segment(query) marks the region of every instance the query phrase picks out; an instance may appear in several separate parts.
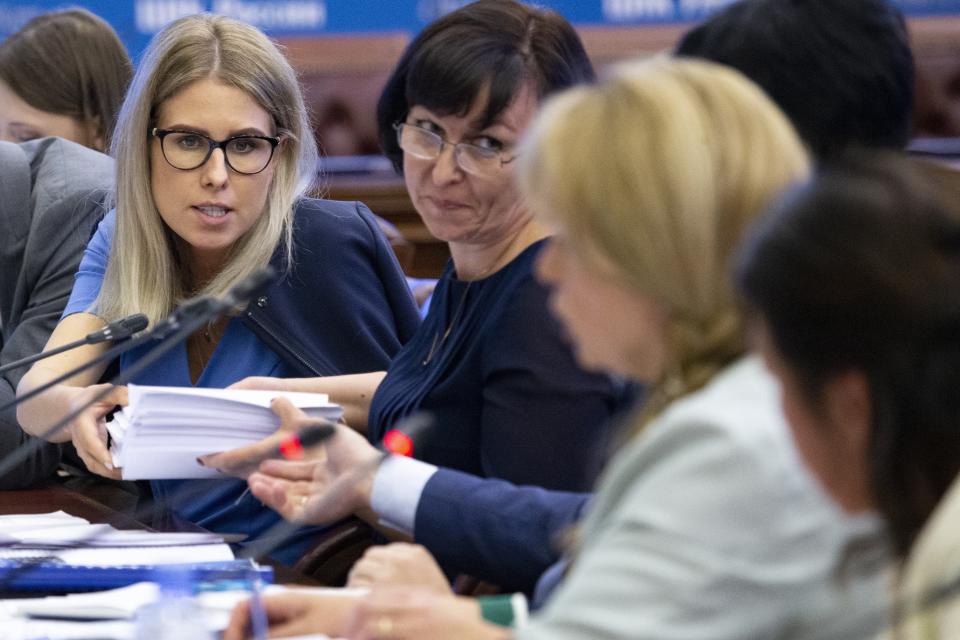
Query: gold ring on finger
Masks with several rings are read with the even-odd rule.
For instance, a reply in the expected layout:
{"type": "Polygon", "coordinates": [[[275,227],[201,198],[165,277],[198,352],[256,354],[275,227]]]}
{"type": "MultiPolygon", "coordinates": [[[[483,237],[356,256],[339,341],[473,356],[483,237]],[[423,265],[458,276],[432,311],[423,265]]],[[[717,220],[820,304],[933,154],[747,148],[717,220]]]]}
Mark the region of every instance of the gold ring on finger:
{"type": "Polygon", "coordinates": [[[392,636],[394,629],[394,623],[391,617],[383,616],[378,619],[376,627],[378,637],[385,638],[392,636]]]}

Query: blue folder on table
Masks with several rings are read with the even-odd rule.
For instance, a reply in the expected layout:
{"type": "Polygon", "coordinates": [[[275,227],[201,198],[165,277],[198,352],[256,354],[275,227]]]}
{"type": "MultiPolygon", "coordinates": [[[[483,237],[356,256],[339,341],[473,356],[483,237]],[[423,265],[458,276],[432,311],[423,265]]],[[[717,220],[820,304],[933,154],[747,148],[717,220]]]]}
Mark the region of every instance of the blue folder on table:
{"type": "Polygon", "coordinates": [[[192,583],[202,590],[204,586],[233,581],[250,581],[255,575],[263,583],[273,583],[273,569],[268,566],[259,566],[248,560],[239,560],[177,565],[144,565],[100,566],[68,564],[52,559],[19,558],[0,561],[0,592],[70,592],[93,591],[117,588],[144,581],[154,581],[165,572],[189,572],[192,583]]]}

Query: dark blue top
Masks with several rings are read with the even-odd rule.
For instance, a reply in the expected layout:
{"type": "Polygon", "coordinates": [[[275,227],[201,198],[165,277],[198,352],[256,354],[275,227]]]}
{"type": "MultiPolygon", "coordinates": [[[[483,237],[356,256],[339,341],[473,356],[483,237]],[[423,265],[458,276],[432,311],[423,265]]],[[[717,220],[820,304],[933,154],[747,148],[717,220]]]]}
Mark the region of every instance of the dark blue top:
{"type": "Polygon", "coordinates": [[[414,456],[430,463],[473,474],[559,490],[582,491],[591,489],[606,449],[609,418],[630,399],[629,390],[604,375],[588,374],[579,368],[557,322],[547,310],[547,291],[533,276],[534,261],[545,241],[533,244],[499,272],[473,283],[456,280],[452,263],[448,263],[434,293],[429,312],[417,334],[401,349],[373,397],[369,419],[369,436],[375,443],[401,418],[419,409],[428,410],[436,417],[435,426],[416,442],[414,456]],[[423,364],[435,343],[433,358],[423,364]]]}
{"type": "MultiPolygon", "coordinates": [[[[416,310],[393,255],[368,210],[360,205],[305,199],[297,208],[294,230],[295,267],[271,287],[242,316],[229,320],[224,334],[198,380],[197,387],[221,388],[248,376],[287,376],[316,372],[340,374],[382,370],[416,326],[416,310]]],[[[226,478],[222,480],[168,480],[151,482],[155,498],[187,519],[215,532],[246,534],[253,541],[278,522],[280,517],[246,492],[246,482],[226,478]]],[[[101,223],[85,252],[65,315],[91,309],[101,286],[115,226],[115,215],[112,211],[101,223]]],[[[132,382],[146,385],[191,386],[185,345],[178,345],[132,382]]],[[[292,565],[310,545],[320,528],[304,528],[272,555],[280,561],[292,565]]],[[[147,344],[122,356],[121,369],[143,356],[153,345],[147,344]]]]}

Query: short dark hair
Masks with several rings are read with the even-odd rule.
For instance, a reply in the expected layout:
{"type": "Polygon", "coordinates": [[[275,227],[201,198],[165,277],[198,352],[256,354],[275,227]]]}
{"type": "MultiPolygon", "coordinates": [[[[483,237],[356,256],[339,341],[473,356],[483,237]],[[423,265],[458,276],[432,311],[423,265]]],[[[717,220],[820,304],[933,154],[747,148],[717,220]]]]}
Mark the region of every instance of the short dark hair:
{"type": "Polygon", "coordinates": [[[402,155],[393,125],[404,120],[412,105],[421,105],[440,114],[466,114],[482,91],[489,86],[489,98],[482,126],[489,126],[510,103],[523,83],[532,82],[539,99],[560,89],[596,79],[593,68],[576,31],[563,17],[552,11],[530,7],[513,0],[480,0],[443,16],[426,27],[407,47],[387,82],[379,100],[377,114],[380,144],[384,152],[398,171],[402,171],[402,155]]]}
{"type": "Polygon", "coordinates": [[[678,55],[706,58],[736,68],[762,87],[787,115],[818,160],[827,160],[852,147],[903,149],[910,135],[914,85],[913,59],[902,14],[888,0],[740,0],[685,34],[674,51],[678,55]]]}
{"type": "Polygon", "coordinates": [[[109,144],[115,123],[133,72],[131,60],[115,31],[102,19],[85,9],[70,9],[42,14],[32,19],[22,28],[0,43],[0,79],[25,102],[39,110],[72,117],[84,122],[96,121],[106,148],[109,144]]]}
{"type": "Polygon", "coordinates": [[[865,374],[871,395],[872,423],[867,455],[871,492],[888,523],[895,549],[903,557],[960,470],[960,287],[960,212],[936,189],[920,163],[887,151],[838,160],[810,183],[785,197],[756,227],[742,247],[736,270],[736,281],[750,313],[762,319],[781,358],[800,383],[812,406],[816,406],[824,383],[834,375],[852,370],[865,374]]]}

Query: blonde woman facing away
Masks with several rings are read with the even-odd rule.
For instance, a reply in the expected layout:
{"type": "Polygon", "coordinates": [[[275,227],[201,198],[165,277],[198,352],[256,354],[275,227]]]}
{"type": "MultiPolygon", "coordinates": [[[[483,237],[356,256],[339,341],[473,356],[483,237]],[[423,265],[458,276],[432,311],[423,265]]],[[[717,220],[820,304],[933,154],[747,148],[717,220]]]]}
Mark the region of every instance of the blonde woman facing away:
{"type": "MultiPolygon", "coordinates": [[[[47,347],[62,345],[129,313],[141,312],[156,322],[190,295],[218,295],[259,268],[271,263],[283,275],[244,313],[211,323],[133,381],[142,384],[223,387],[249,375],[330,375],[383,369],[418,325],[417,312],[397,264],[368,209],[357,203],[339,203],[306,198],[316,173],[317,153],[294,72],[275,45],[257,29],[227,18],[202,14],[174,21],[156,36],[146,51],[119,116],[112,151],[117,160],[115,208],[101,223],[83,257],[69,304],[47,347]]],[[[154,498],[210,530],[244,533],[253,540],[278,518],[245,492],[242,481],[153,481],[154,498]]],[[[36,435],[98,390],[102,367],[77,376],[20,407],[18,417],[25,430],[36,435]]],[[[106,447],[103,414],[127,400],[124,387],[77,418],[56,440],[71,440],[90,472],[118,478],[106,447]]],[[[102,351],[101,346],[79,349],[38,363],[24,377],[18,390],[28,391],[102,351]]],[[[294,560],[309,536],[305,534],[285,547],[277,557],[294,560]]],[[[121,369],[142,357],[152,344],[122,356],[121,369]]]]}
{"type": "MultiPolygon", "coordinates": [[[[568,557],[543,573],[532,602],[536,610],[525,627],[512,630],[485,620],[507,621],[502,607],[440,593],[430,563],[396,574],[425,576],[431,590],[383,586],[366,598],[336,601],[293,596],[266,601],[276,632],[289,635],[312,629],[353,638],[691,639],[866,638],[874,634],[878,620],[857,613],[876,612],[884,597],[880,569],[865,556],[847,554],[854,542],[881,538],[875,519],[846,519],[819,489],[797,455],[779,404],[779,388],[758,358],[745,354],[741,321],[728,273],[729,259],[744,230],[785,186],[808,175],[808,160],[792,127],[761,90],[732,70],[709,63],[660,59],[624,67],[600,87],[571,90],[545,106],[519,159],[521,185],[535,213],[556,234],[538,261],[537,276],[550,287],[550,306],[562,320],[582,365],[650,383],[650,397],[625,424],[622,445],[606,470],[579,526],[579,538],[568,557]]],[[[338,470],[344,459],[373,459],[345,429],[331,442],[313,483],[290,479],[287,465],[272,463],[250,479],[254,493],[292,518],[323,520],[318,509],[339,503],[337,494],[397,525],[410,527],[416,540],[452,509],[460,521],[444,531],[462,546],[500,544],[496,529],[541,529],[569,494],[546,493],[434,469],[421,495],[385,502],[382,496],[422,470],[416,461],[395,458],[364,479],[338,470]],[[461,500],[432,501],[435,482],[461,486],[461,500]],[[371,491],[359,497],[353,487],[367,483],[371,491]],[[412,518],[402,503],[416,505],[412,518]],[[352,477],[350,488],[335,481],[352,477]]],[[[243,636],[247,609],[239,608],[226,638],[243,636]]],[[[392,583],[389,570],[366,572],[366,584],[392,583]]],[[[521,610],[516,598],[506,605],[507,614],[521,610]]]]}

